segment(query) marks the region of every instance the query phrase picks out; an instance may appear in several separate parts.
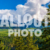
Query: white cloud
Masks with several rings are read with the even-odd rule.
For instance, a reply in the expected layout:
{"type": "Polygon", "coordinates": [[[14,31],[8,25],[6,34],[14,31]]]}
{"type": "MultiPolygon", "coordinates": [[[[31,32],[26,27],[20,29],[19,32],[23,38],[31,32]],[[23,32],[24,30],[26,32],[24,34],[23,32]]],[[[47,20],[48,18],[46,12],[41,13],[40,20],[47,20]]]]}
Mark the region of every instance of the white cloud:
{"type": "MultiPolygon", "coordinates": [[[[28,13],[33,16],[36,15],[37,18],[38,11],[40,11],[40,15],[45,15],[47,13],[46,8],[41,6],[41,4],[45,4],[49,2],[49,0],[28,0],[26,4],[25,2],[25,5],[18,5],[16,6],[16,10],[0,10],[0,15],[4,15],[3,14],[10,16],[11,14],[14,15],[14,19],[18,18],[17,17],[17,15],[21,15],[22,16],[27,13],[28,13]],[[40,9],[38,4],[38,2],[40,5],[40,9]]],[[[41,18],[43,18],[42,16],[41,18]]],[[[16,20],[15,19],[15,21],[16,21],[16,20]]]]}
{"type": "Polygon", "coordinates": [[[50,0],[28,0],[28,2],[38,3],[42,4],[46,4],[46,3],[50,2],[50,0]]]}
{"type": "Polygon", "coordinates": [[[45,4],[49,2],[50,2],[50,0],[40,0],[41,5],[42,4],[45,4]]]}

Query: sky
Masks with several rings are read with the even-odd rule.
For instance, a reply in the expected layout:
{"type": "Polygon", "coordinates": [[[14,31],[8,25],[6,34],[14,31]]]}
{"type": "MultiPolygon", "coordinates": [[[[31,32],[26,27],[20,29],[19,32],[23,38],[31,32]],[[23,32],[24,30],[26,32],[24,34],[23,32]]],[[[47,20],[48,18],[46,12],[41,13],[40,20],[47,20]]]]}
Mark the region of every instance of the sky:
{"type": "Polygon", "coordinates": [[[0,10],[3,9],[10,9],[8,10],[12,9],[10,10],[16,10],[16,6],[20,4],[24,5],[27,1],[28,0],[0,0],[0,10]]]}
{"type": "MultiPolygon", "coordinates": [[[[46,15],[47,11],[46,9],[47,9],[50,2],[50,0],[0,0],[0,16],[3,15],[8,15],[6,16],[14,15],[14,23],[18,17],[18,15],[21,15],[22,17],[26,14],[31,14],[29,15],[33,16],[33,18],[37,18],[37,15],[40,15],[38,14],[42,15],[46,15]]],[[[39,16],[39,20],[42,20],[44,16],[40,17],[39,16]]],[[[26,22],[26,19],[25,20],[26,22]]],[[[31,19],[30,18],[30,20],[31,20],[31,19]]]]}
{"type": "Polygon", "coordinates": [[[50,2],[49,2],[45,4],[42,4],[42,6],[44,6],[48,8],[48,6],[50,2]]]}
{"type": "MultiPolygon", "coordinates": [[[[12,9],[10,10],[16,10],[16,6],[20,4],[24,5],[27,1],[28,0],[0,0],[0,10],[5,9],[10,9],[8,10],[12,9]]],[[[42,4],[42,6],[44,6],[48,7],[49,2],[45,4],[42,4]]]]}

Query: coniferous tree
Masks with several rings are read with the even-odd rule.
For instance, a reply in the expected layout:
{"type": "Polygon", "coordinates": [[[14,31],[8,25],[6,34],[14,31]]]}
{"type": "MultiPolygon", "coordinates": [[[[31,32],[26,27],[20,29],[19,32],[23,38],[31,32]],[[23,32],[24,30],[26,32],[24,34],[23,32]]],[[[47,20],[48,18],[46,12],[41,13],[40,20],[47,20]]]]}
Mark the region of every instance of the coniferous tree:
{"type": "MultiPolygon", "coordinates": [[[[50,27],[45,27],[42,29],[43,31],[41,38],[38,43],[39,45],[39,50],[50,50],[50,27]]],[[[46,10],[48,11],[47,15],[50,15],[50,9],[50,5],[48,5],[49,8],[46,10]]],[[[48,21],[50,21],[50,18],[48,18],[48,21]]],[[[50,23],[48,23],[48,26],[50,26],[50,23]]],[[[44,25],[44,23],[42,23],[43,27],[44,25]]],[[[44,20],[42,21],[44,22],[44,20]]]]}

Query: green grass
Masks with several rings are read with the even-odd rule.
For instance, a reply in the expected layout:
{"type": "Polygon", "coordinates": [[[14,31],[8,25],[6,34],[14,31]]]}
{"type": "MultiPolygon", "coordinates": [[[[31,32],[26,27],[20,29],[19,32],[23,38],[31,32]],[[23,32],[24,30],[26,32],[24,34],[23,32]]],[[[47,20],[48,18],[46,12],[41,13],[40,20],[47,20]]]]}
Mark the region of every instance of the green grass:
{"type": "Polygon", "coordinates": [[[0,29],[0,37],[3,36],[1,37],[5,36],[8,36],[8,29],[0,29]]]}
{"type": "Polygon", "coordinates": [[[4,44],[6,46],[5,50],[11,50],[11,46],[13,43],[13,38],[15,37],[11,36],[13,37],[8,37],[8,29],[0,29],[0,39],[4,44]]]}

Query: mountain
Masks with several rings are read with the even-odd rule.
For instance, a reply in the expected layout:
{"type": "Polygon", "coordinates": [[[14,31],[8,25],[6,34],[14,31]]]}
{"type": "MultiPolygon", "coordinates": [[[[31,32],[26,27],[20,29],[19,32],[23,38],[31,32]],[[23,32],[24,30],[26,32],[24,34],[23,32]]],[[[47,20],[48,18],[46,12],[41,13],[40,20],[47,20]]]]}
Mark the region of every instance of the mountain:
{"type": "MultiPolygon", "coordinates": [[[[0,29],[11,29],[9,28],[14,29],[21,29],[32,28],[36,28],[41,29],[42,28],[42,24],[40,27],[35,27],[34,24],[34,19],[32,19],[32,20],[26,23],[25,22],[25,26],[23,27],[5,27],[5,24],[4,27],[0,27],[0,29]],[[26,24],[30,22],[31,24],[31,21],[33,21],[32,24],[27,27],[27,25],[26,24]]],[[[9,24],[10,26],[10,21],[8,19],[9,24]]],[[[12,23],[16,24],[18,23],[14,22],[12,23]]],[[[1,19],[0,22],[1,24],[1,19]]],[[[22,24],[24,23],[19,23],[22,24]]],[[[38,22],[38,20],[36,21],[38,22]]],[[[36,24],[38,25],[38,23],[36,24]]],[[[35,20],[36,20],[36,19],[35,18],[35,20]]],[[[39,22],[40,22],[40,21],[39,20],[39,22]]]]}

